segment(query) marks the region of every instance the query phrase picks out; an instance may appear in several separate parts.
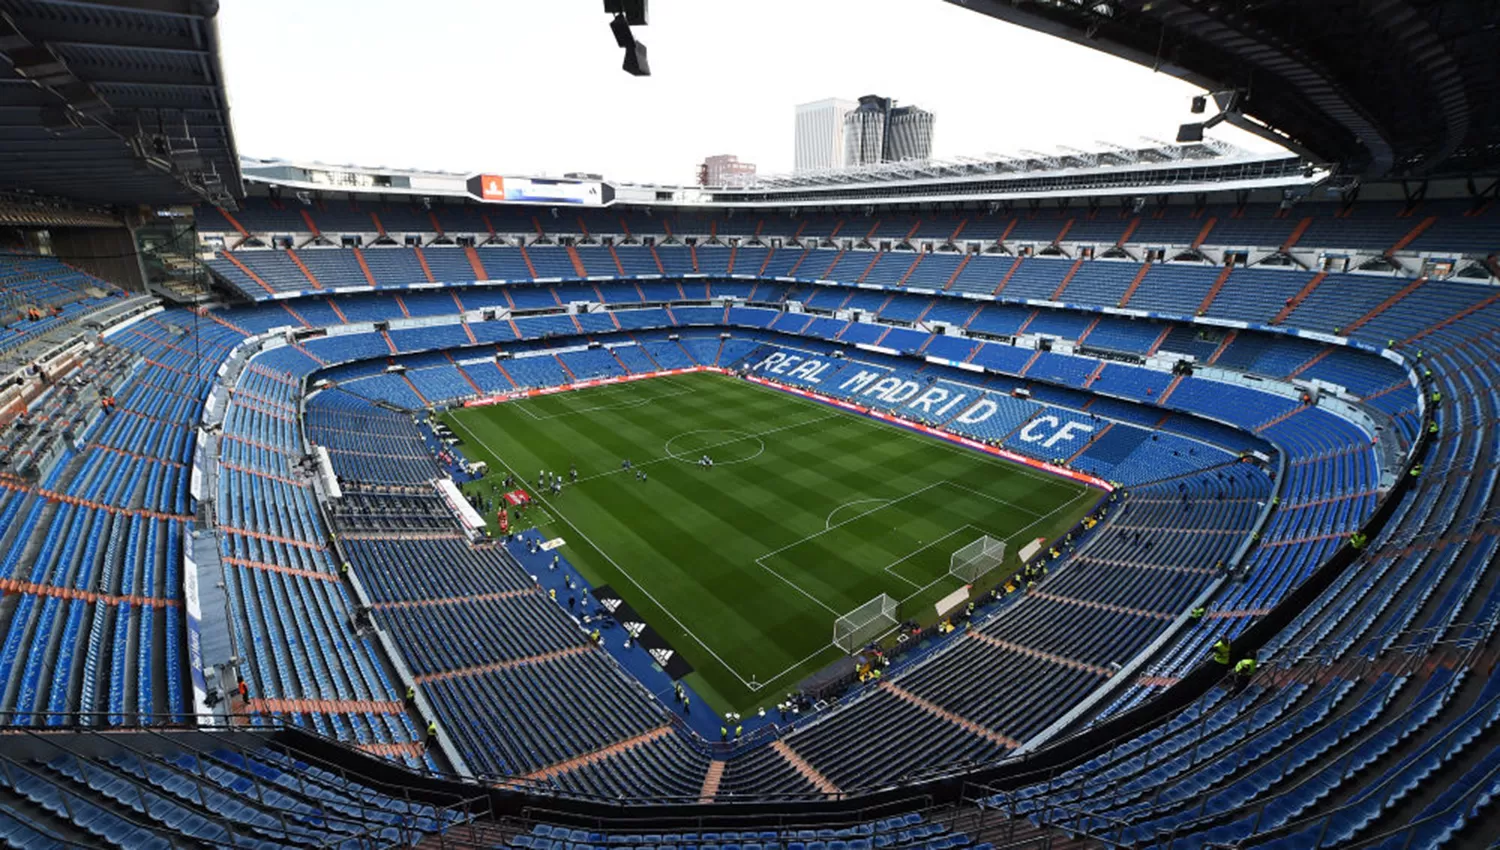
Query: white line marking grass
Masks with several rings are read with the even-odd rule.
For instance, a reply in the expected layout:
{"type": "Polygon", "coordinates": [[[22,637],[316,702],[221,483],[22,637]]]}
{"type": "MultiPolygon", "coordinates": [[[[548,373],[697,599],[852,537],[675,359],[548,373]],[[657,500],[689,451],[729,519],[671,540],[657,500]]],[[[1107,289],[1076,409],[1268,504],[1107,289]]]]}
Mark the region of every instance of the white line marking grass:
{"type": "Polygon", "coordinates": [[[869,504],[879,502],[882,507],[890,502],[890,499],[878,498],[853,500],[842,504],[836,507],[830,512],[825,520],[825,529],[831,529],[833,526],[833,517],[845,508],[862,504],[869,504]]]}
{"type": "MultiPolygon", "coordinates": [[[[697,451],[702,452],[750,439],[759,439],[769,435],[822,422],[839,417],[836,412],[812,419],[785,425],[753,433],[741,432],[743,435],[704,446],[697,451]]],[[[668,454],[638,463],[632,463],[630,470],[618,468],[580,478],[576,483],[580,484],[595,479],[619,474],[628,471],[633,471],[642,467],[674,460],[681,462],[686,459],[671,453],[669,445],[675,437],[664,446],[668,454]]],[[[695,458],[690,462],[696,462],[695,458]]]]}
{"type": "MultiPolygon", "coordinates": [[[[684,633],[701,646],[721,665],[739,680],[745,687],[750,687],[750,681],[745,679],[734,667],[729,664],[707,643],[690,630],[668,607],[664,605],[624,567],[580,529],[572,520],[560,512],[555,512],[560,521],[570,527],[580,538],[597,551],[623,576],[638,588],[652,603],[665,612],[684,633]]],[[[461,427],[481,446],[499,461],[510,473],[519,477],[519,473],[509,465],[497,451],[482,439],[460,420],[454,419],[455,423],[461,427]]],[[[535,493],[534,498],[550,509],[550,504],[542,493],[535,493]]]]}
{"type": "Polygon", "coordinates": [[[949,574],[945,575],[927,585],[920,585],[897,572],[895,568],[901,564],[924,551],[933,547],[965,531],[973,531],[977,537],[986,534],[983,530],[971,524],[965,523],[952,531],[904,555],[882,568],[882,571],[919,589],[905,599],[899,601],[904,602],[926,589],[949,574]]]}
{"type": "Polygon", "coordinates": [[[695,388],[682,386],[670,377],[653,379],[652,383],[660,382],[673,387],[675,391],[643,398],[637,396],[632,399],[629,389],[640,389],[635,386],[638,382],[628,382],[589,388],[590,398],[597,398],[596,394],[607,396],[626,395],[625,401],[609,402],[588,407],[571,409],[545,414],[537,414],[531,407],[543,399],[569,397],[571,393],[564,393],[532,399],[522,399],[511,402],[533,419],[541,421],[607,410],[624,409],[646,406],[661,400],[694,393],[695,388]]]}
{"type": "MultiPolygon", "coordinates": [[[[930,445],[938,445],[952,451],[1002,467],[1011,473],[1049,484],[1070,486],[1070,482],[1055,476],[1035,471],[1019,463],[975,450],[947,440],[927,435],[888,423],[884,423],[895,434],[930,445]]],[[[780,397],[800,402],[805,405],[823,409],[830,408],[827,404],[778,389],[748,381],[741,382],[764,393],[772,393],[780,397]]],[[[881,422],[853,411],[843,411],[854,419],[877,423],[881,422]]]]}

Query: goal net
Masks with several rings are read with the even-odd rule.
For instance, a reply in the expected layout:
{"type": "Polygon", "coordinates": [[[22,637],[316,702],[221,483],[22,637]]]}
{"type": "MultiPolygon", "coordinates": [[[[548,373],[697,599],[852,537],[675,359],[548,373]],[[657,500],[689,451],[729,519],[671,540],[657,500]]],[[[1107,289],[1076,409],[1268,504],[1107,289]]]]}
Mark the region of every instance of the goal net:
{"type": "Polygon", "coordinates": [[[871,641],[898,625],[896,600],[883,593],[835,620],[832,643],[848,654],[855,653],[871,641]]]}
{"type": "Polygon", "coordinates": [[[1005,543],[986,535],[954,552],[950,560],[950,573],[966,583],[974,583],[982,576],[1002,564],[1005,556],[1005,543]]]}

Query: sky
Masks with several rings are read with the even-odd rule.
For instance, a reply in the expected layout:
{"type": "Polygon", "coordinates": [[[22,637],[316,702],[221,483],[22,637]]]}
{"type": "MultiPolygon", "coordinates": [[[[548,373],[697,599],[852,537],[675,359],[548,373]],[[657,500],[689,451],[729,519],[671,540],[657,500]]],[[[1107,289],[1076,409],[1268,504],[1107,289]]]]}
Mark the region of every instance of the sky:
{"type": "MultiPolygon", "coordinates": [[[[792,170],[794,105],[824,98],[879,94],[935,112],[934,157],[1056,150],[1059,145],[1098,150],[1100,140],[1135,146],[1145,136],[1171,141],[1198,88],[1134,64],[936,0],[650,0],[650,24],[634,32],[648,47],[652,77],[626,75],[600,0],[222,0],[218,20],[234,130],[241,155],[369,166],[542,176],[580,170],[627,182],[691,183],[704,156],[729,152],[757,165],[762,175],[792,170]]],[[[1223,124],[1208,135],[1260,152],[1277,148],[1223,124]]]]}

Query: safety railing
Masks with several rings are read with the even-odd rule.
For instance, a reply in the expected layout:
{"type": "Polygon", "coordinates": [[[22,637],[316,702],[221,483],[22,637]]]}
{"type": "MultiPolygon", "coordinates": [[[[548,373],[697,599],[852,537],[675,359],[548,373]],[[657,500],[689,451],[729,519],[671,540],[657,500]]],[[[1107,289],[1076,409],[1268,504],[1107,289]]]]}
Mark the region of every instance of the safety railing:
{"type": "MultiPolygon", "coordinates": [[[[9,788],[18,788],[16,781],[28,776],[57,788],[61,814],[80,824],[80,805],[97,806],[84,794],[114,800],[133,814],[113,813],[131,825],[165,839],[172,847],[241,846],[264,838],[264,834],[214,810],[208,801],[214,792],[245,797],[275,819],[283,834],[308,836],[304,806],[312,806],[321,831],[335,836],[317,847],[382,847],[414,843],[430,833],[461,829],[466,824],[490,817],[487,794],[462,795],[351,774],[347,767],[275,740],[278,727],[254,727],[243,732],[259,737],[256,747],[245,747],[240,736],[180,727],[169,732],[165,725],[103,729],[78,723],[41,729],[24,726],[4,726],[6,745],[0,753],[0,773],[9,788]],[[255,770],[239,771],[233,791],[205,777],[203,770],[178,769],[158,757],[167,753],[188,753],[201,764],[223,763],[224,751],[244,761],[280,766],[276,761],[289,758],[303,769],[282,769],[286,782],[270,782],[255,770]],[[186,835],[152,819],[155,796],[178,800],[228,837],[224,840],[186,835]],[[109,757],[127,755],[170,771],[193,782],[193,793],[175,792],[112,764],[109,757]],[[308,767],[336,777],[340,787],[347,790],[334,805],[327,800],[328,786],[310,781],[308,767]],[[87,781],[88,772],[100,771],[125,780],[112,796],[87,781]],[[274,798],[289,793],[297,794],[300,807],[293,812],[274,798]],[[82,783],[62,772],[69,759],[85,773],[82,783]],[[378,795],[378,804],[368,796],[378,795]]],[[[108,718],[102,714],[74,716],[75,720],[108,718]]]]}
{"type": "MultiPolygon", "coordinates": [[[[1126,840],[1125,831],[1163,814],[1184,812],[1184,807],[1176,804],[1159,805],[1162,793],[1170,783],[1159,783],[1148,808],[1133,813],[1128,821],[1106,814],[1140,795],[1132,794],[1125,798],[1118,782],[1110,782],[1116,789],[1113,795],[1090,795],[1088,807],[1056,796],[1065,791],[1079,791],[1081,786],[1071,782],[1054,790],[1052,780],[1043,794],[1025,797],[979,788],[966,792],[978,805],[1003,812],[1009,817],[1028,817],[1050,827],[1098,840],[1112,846],[1132,846],[1140,841],[1139,835],[1126,840]],[[1023,802],[1027,805],[1024,814],[1017,806],[1023,802]]],[[[1350,729],[1360,704],[1349,705],[1318,724],[1318,729],[1337,728],[1338,752],[1320,763],[1339,765],[1340,784],[1354,774],[1353,760],[1361,744],[1403,723],[1411,712],[1424,710],[1430,702],[1444,703],[1447,694],[1441,690],[1409,704],[1401,714],[1363,731],[1350,729]],[[1352,731],[1358,738],[1345,740],[1352,731]]],[[[1413,653],[1393,667],[1376,659],[1358,658],[1333,666],[1302,664],[1292,679],[1284,679],[1284,670],[1265,670],[1257,679],[1272,679],[1280,687],[1335,678],[1358,679],[1374,671],[1409,676],[1432,659],[1428,653],[1413,653]]],[[[1175,752],[1189,754],[1189,764],[1174,775],[1185,776],[1204,764],[1230,759],[1280,731],[1274,723],[1219,752],[1204,753],[1202,742],[1223,731],[1223,727],[1210,732],[1205,728],[1211,712],[1203,711],[1197,721],[1193,737],[1175,752]]],[[[1173,842],[1217,823],[1226,815],[1207,812],[1211,791],[1199,792],[1197,813],[1171,829],[1152,835],[1153,844],[1170,850],[1173,842]]],[[[1258,834],[1268,806],[1287,794],[1293,794],[1313,777],[1308,776],[1251,806],[1241,806],[1233,812],[1239,819],[1254,813],[1250,835],[1258,834]]],[[[1317,823],[1324,831],[1355,804],[1351,804],[1279,827],[1277,832],[1295,832],[1317,823]]],[[[1467,669],[1479,658],[1480,648],[1472,645],[1453,656],[1456,669],[1467,669]]],[[[1281,763],[1297,769],[1307,765],[1291,765],[1296,747],[1287,746],[1276,756],[1257,762],[1257,766],[1281,763]]],[[[1454,728],[1421,745],[1425,751],[1452,740],[1461,729],[1454,728]]],[[[1404,791],[1392,787],[1386,802],[1391,802],[1404,791]]],[[[1368,791],[1392,784],[1395,777],[1388,777],[1368,791]]],[[[1245,706],[1239,716],[1249,718],[1253,706],[1245,706]]],[[[1400,833],[1410,825],[1391,829],[1391,835],[1400,833]]]]}

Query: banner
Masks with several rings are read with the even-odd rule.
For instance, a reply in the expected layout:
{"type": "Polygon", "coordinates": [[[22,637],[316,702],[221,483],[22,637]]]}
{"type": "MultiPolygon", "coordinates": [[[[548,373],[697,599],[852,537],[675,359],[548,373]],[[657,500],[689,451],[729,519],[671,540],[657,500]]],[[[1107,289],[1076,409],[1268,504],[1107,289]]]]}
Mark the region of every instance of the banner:
{"type": "Polygon", "coordinates": [[[202,723],[214,713],[207,702],[208,686],[202,650],[202,615],[199,588],[198,566],[195,559],[192,534],[193,524],[184,524],[184,536],[182,572],[183,579],[183,603],[186,625],[188,662],[193,693],[194,711],[202,723]]]}
{"type": "Polygon", "coordinates": [[[449,508],[467,529],[481,529],[485,527],[485,522],[482,517],[453,482],[451,478],[441,478],[434,481],[435,488],[440,496],[449,508]]]}
{"type": "Polygon", "coordinates": [[[613,201],[614,191],[612,186],[596,180],[554,179],[507,176],[495,174],[476,174],[466,180],[466,190],[477,200],[490,203],[536,204],[582,206],[603,206],[613,201]]]}
{"type": "Polygon", "coordinates": [[[600,608],[613,617],[630,638],[650,655],[654,663],[675,680],[690,674],[694,670],[657,631],[648,625],[635,609],[608,585],[602,585],[594,590],[594,596],[600,608]]]}

